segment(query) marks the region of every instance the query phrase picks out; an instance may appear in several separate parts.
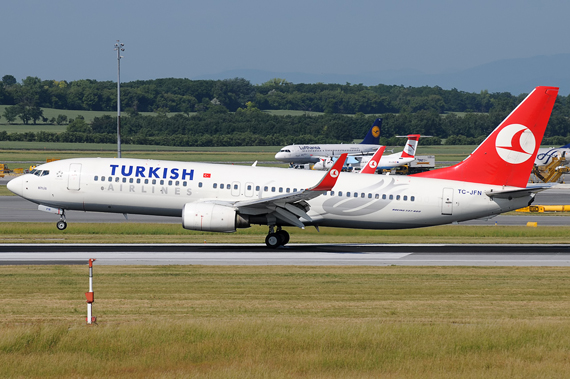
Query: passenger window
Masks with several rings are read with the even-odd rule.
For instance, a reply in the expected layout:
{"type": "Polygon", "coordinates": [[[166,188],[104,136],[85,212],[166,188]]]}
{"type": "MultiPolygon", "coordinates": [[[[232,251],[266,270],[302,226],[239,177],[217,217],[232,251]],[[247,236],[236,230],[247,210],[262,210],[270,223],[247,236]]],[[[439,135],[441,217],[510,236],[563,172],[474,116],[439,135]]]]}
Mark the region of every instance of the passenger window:
{"type": "Polygon", "coordinates": [[[133,183],[134,182],[133,178],[129,178],[129,183],[133,183]]]}
{"type": "Polygon", "coordinates": [[[351,195],[350,191],[349,193],[348,191],[346,194],[347,197],[350,197],[351,195]]]}
{"type": "Polygon", "coordinates": [[[400,200],[400,195],[397,195],[396,198],[396,200],[400,200]]]}
{"type": "Polygon", "coordinates": [[[372,194],[370,192],[368,195],[368,198],[372,198],[372,194]]]}
{"type": "Polygon", "coordinates": [[[185,187],[187,186],[187,182],[185,180],[183,183],[184,188],[185,187]]]}
{"type": "Polygon", "coordinates": [[[279,193],[282,193],[283,192],[283,188],[281,187],[279,187],[279,193]]]}
{"type": "Polygon", "coordinates": [[[286,193],[290,193],[290,188],[287,188],[286,191],[286,193]]]}
{"type": "Polygon", "coordinates": [[[411,201],[415,201],[415,196],[411,196],[410,199],[411,201]]]}
{"type": "Polygon", "coordinates": [[[179,183],[181,182],[177,181],[175,183],[176,186],[179,186],[179,183]]]}
{"type": "Polygon", "coordinates": [[[404,195],[403,198],[404,201],[407,201],[408,199],[407,195],[404,195]]]}
{"type": "Polygon", "coordinates": [[[115,182],[119,182],[120,180],[119,176],[118,178],[117,176],[115,179],[115,182]]]}
{"type": "Polygon", "coordinates": [[[220,189],[224,189],[224,184],[220,184],[220,189]]]}
{"type": "Polygon", "coordinates": [[[389,196],[389,200],[393,200],[393,196],[391,193],[389,196]]]}
{"type": "Polygon", "coordinates": [[[112,177],[108,177],[108,182],[112,182],[112,177]]]}
{"type": "Polygon", "coordinates": [[[276,187],[272,187],[271,190],[271,192],[275,192],[276,191],[276,187]]]}
{"type": "Polygon", "coordinates": [[[202,182],[200,182],[197,184],[199,185],[197,186],[201,188],[202,186],[202,182]]]}
{"type": "Polygon", "coordinates": [[[153,185],[156,184],[156,179],[153,179],[152,182],[153,185]]]}
{"type": "Polygon", "coordinates": [[[247,187],[247,190],[251,190],[252,188],[251,184],[250,186],[249,184],[247,187]]]}
{"type": "Polygon", "coordinates": [[[148,178],[147,180],[146,178],[144,181],[144,184],[148,184],[149,182],[148,178]]]}
{"type": "Polygon", "coordinates": [[[216,189],[217,187],[217,183],[213,183],[213,188],[216,189]]]}
{"type": "Polygon", "coordinates": [[[231,189],[230,184],[226,184],[226,189],[231,189]]]}
{"type": "Polygon", "coordinates": [[[160,185],[164,185],[164,180],[160,180],[160,185]]]}
{"type": "MultiPolygon", "coordinates": [[[[361,198],[365,198],[366,194],[364,193],[362,193],[361,196],[361,198]]],[[[369,195],[369,197],[370,197],[370,196],[369,195]]]]}
{"type": "Polygon", "coordinates": [[[342,196],[342,191],[339,191],[338,194],[338,196],[342,196]]]}
{"type": "Polygon", "coordinates": [[[255,191],[260,191],[260,186],[256,186],[255,189],[255,191]]]}
{"type": "Polygon", "coordinates": [[[355,192],[354,195],[354,197],[358,197],[358,193],[355,192]]]}
{"type": "Polygon", "coordinates": [[[102,176],[101,179],[101,181],[105,181],[105,176],[102,176]]]}
{"type": "Polygon", "coordinates": [[[170,181],[169,179],[168,184],[170,187],[173,183],[173,181],[171,180],[170,181]]]}
{"type": "Polygon", "coordinates": [[[138,177],[136,181],[138,185],[139,184],[141,183],[141,179],[139,178],[138,177]]]}
{"type": "Polygon", "coordinates": [[[95,176],[94,179],[94,181],[98,181],[98,176],[95,176]]]}
{"type": "Polygon", "coordinates": [[[386,198],[386,194],[383,194],[382,197],[383,200],[387,199],[386,198]]]}
{"type": "Polygon", "coordinates": [[[123,184],[124,182],[125,184],[127,180],[124,176],[122,179],[123,184]]]}
{"type": "Polygon", "coordinates": [[[269,191],[268,190],[268,186],[265,186],[264,189],[265,192],[269,191]]]}
{"type": "Polygon", "coordinates": [[[331,196],[334,196],[334,191],[331,191],[331,196]]]}

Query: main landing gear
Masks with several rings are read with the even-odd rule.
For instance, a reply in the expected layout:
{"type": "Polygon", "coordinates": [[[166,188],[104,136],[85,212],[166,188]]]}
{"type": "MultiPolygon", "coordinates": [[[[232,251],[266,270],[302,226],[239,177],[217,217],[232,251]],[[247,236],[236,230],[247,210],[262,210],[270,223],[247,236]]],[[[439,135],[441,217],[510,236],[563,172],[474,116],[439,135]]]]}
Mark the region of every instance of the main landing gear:
{"type": "Polygon", "coordinates": [[[286,245],[289,241],[290,238],[289,233],[284,230],[282,230],[280,226],[277,227],[277,231],[274,232],[274,226],[270,226],[268,235],[266,237],[265,242],[268,247],[272,248],[276,248],[280,246],[286,245]]]}
{"type": "Polygon", "coordinates": [[[65,212],[63,211],[60,217],[60,219],[56,224],[57,229],[62,231],[66,229],[67,225],[67,224],[65,216],[65,212]]]}

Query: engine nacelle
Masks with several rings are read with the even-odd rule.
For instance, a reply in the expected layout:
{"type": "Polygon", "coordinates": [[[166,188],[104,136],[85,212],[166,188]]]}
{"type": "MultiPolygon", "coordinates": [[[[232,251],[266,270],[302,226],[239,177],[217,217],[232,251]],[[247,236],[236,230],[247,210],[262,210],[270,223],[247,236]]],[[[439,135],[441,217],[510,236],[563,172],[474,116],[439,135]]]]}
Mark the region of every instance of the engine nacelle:
{"type": "Polygon", "coordinates": [[[249,220],[238,214],[234,208],[226,206],[210,203],[194,202],[185,204],[182,213],[182,222],[183,228],[191,230],[214,232],[235,232],[237,228],[246,228],[250,226],[249,220]]]}

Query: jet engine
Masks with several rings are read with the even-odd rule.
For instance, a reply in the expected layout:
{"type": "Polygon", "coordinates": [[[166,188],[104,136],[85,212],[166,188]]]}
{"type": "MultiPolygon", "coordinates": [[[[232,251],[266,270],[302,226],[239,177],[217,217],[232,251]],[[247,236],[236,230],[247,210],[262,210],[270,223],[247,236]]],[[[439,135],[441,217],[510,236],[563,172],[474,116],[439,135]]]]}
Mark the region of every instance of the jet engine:
{"type": "Polygon", "coordinates": [[[235,232],[237,228],[246,228],[250,226],[249,219],[243,216],[238,214],[234,208],[227,206],[210,203],[198,202],[186,203],[182,212],[182,222],[183,228],[191,230],[215,232],[235,232]]]}

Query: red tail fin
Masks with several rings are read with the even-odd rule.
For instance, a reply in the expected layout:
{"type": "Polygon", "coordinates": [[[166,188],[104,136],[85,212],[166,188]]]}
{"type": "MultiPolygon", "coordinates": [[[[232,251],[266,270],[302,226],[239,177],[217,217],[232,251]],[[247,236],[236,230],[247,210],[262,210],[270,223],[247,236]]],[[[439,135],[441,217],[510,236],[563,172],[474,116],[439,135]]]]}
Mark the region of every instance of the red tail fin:
{"type": "Polygon", "coordinates": [[[414,158],[417,146],[420,136],[419,134],[415,134],[413,135],[408,135],[408,139],[401,155],[401,158],[414,158]]]}
{"type": "Polygon", "coordinates": [[[364,168],[361,169],[360,174],[374,174],[376,171],[377,166],[378,168],[378,164],[385,150],[386,146],[381,146],[372,157],[369,161],[364,168]]]}
{"type": "Polygon", "coordinates": [[[526,187],[539,148],[559,89],[555,87],[537,87],[519,105],[465,160],[453,166],[414,175],[415,176],[507,186],[526,187]]]}

